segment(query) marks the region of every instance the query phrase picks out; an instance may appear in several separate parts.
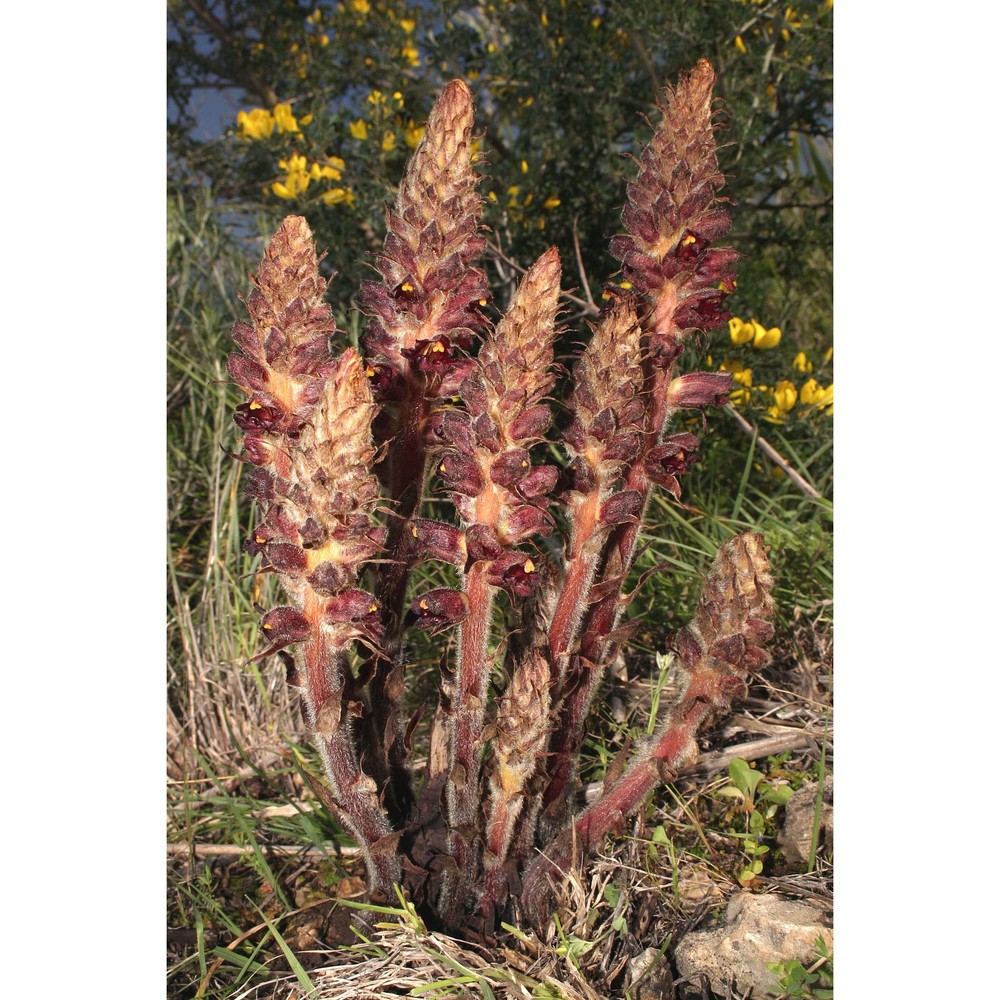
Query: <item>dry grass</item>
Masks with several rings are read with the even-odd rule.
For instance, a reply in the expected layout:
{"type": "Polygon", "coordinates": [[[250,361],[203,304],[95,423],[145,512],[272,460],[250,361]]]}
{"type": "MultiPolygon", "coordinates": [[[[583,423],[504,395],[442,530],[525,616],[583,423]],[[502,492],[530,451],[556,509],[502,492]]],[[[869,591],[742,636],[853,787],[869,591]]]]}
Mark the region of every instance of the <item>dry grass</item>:
{"type": "MultiPolygon", "coordinates": [[[[368,943],[348,946],[347,911],[325,898],[360,890],[357,862],[315,847],[292,859],[266,845],[277,842],[266,826],[274,815],[287,815],[288,807],[257,810],[260,848],[297,908],[285,908],[268,892],[271,915],[317,989],[310,995],[320,1000],[379,999],[403,996],[526,998],[544,996],[588,999],[672,995],[671,946],[710,914],[721,912],[737,888],[738,846],[719,832],[723,808],[714,794],[726,782],[725,767],[733,756],[753,757],[768,740],[786,740],[794,749],[780,765],[781,774],[814,772],[830,717],[830,631],[825,616],[801,617],[779,645],[775,664],[753,689],[744,710],[709,733],[703,758],[634,819],[581,876],[574,875],[561,886],[559,917],[542,941],[533,933],[508,933],[493,952],[427,929],[416,915],[389,916],[368,934],[368,943]]],[[[272,786],[252,788],[234,776],[254,771],[233,746],[225,722],[255,706],[261,713],[244,718],[239,733],[257,741],[245,747],[246,757],[265,773],[274,761],[287,766],[289,748],[282,741],[295,731],[293,710],[276,679],[277,670],[263,664],[260,682],[237,666],[220,664],[200,650],[202,671],[188,665],[198,751],[185,740],[192,727],[177,726],[172,758],[190,762],[192,777],[206,764],[226,776],[234,798],[254,790],[256,803],[277,797],[280,788],[301,804],[310,797],[295,776],[279,775],[272,786]]],[[[194,872],[184,858],[172,861],[172,893],[181,898],[200,873],[239,926],[256,928],[243,945],[265,944],[255,960],[265,965],[240,987],[226,965],[203,980],[203,996],[290,999],[307,995],[247,901],[251,888],[267,882],[247,859],[199,859],[194,872]]],[[[769,873],[757,889],[832,906],[832,864],[820,858],[813,873],[769,873]]],[[[606,710],[598,734],[612,753],[647,723],[643,708],[617,723],[606,710]]],[[[656,675],[617,682],[615,693],[624,703],[648,707],[656,675]]],[[[213,919],[215,954],[236,937],[213,919]]],[[[224,798],[206,778],[207,793],[199,802],[221,802],[224,798]]],[[[175,965],[194,952],[191,942],[174,950],[175,965]]],[[[826,731],[827,760],[832,759],[832,737],[826,731]]],[[[177,809],[183,797],[177,784],[172,798],[177,809]]],[[[193,986],[171,995],[196,996],[193,986]]],[[[670,698],[669,676],[660,698],[670,698]]]]}

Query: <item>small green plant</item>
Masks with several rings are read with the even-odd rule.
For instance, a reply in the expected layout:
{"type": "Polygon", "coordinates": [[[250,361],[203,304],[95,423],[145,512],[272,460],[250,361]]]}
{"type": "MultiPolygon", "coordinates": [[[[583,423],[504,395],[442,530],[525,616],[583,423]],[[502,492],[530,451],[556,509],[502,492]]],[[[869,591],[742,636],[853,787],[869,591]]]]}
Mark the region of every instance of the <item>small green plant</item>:
{"type": "Polygon", "coordinates": [[[816,947],[818,956],[807,968],[798,959],[779,963],[768,963],[768,968],[779,977],[779,991],[771,990],[769,995],[780,1000],[830,1000],[834,997],[833,984],[833,956],[822,937],[816,937],[816,947]]]}
{"type": "Polygon", "coordinates": [[[737,758],[730,763],[728,770],[731,783],[718,791],[719,795],[738,800],[737,810],[744,815],[744,830],[738,831],[731,826],[729,833],[741,839],[746,861],[735,875],[742,886],[750,885],[763,871],[763,859],[770,849],[765,840],[771,831],[778,808],[786,804],[793,792],[791,785],[766,782],[763,773],[753,768],[743,758],[737,758]]]}

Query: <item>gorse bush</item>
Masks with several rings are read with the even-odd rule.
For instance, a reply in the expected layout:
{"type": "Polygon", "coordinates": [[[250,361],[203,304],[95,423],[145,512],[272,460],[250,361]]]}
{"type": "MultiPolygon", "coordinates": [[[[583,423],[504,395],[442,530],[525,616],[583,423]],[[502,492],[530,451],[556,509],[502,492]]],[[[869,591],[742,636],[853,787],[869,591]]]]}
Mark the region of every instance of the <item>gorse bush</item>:
{"type": "Polygon", "coordinates": [[[248,397],[234,416],[244,435],[241,459],[252,466],[247,489],[262,514],[246,546],[278,577],[290,602],[263,614],[262,631],[296,687],[329,784],[318,793],[363,850],[371,902],[394,900],[394,884],[448,930],[489,939],[513,907],[540,928],[557,902],[561,877],[641,805],[648,792],[698,757],[697,733],[745,694],[749,676],[767,663],[771,580],[762,537],[748,532],[725,541],[710,569],[692,620],[671,639],[684,680],[676,702],[595,803],[575,815],[576,771],[589,711],[606,671],[630,633],[621,616],[631,596],[623,592],[653,489],[680,498],[682,477],[698,458],[699,437],[670,429],[677,413],[725,404],[733,381],[729,371],[677,373],[676,366],[694,333],[726,324],[737,253],[714,244],[729,231],[713,130],[713,69],[703,60],[663,96],[660,121],[628,189],[623,232],[610,243],[624,275],[567,372],[555,363],[562,263],[553,246],[527,271],[500,321],[490,322],[488,281],[477,263],[484,249],[471,91],[457,79],[443,88],[387,216],[387,238],[358,300],[369,319],[360,349],[332,350],[335,328],[310,229],[302,217],[288,216],[266,250],[247,303],[250,321],[236,323],[228,371],[248,397]],[[406,701],[408,633],[422,628],[442,637],[441,685],[425,761],[415,767],[406,701]],[[410,595],[411,572],[427,559],[451,564],[461,583],[410,595]],[[452,505],[455,521],[425,516],[443,497],[452,505]]]}
{"type": "Polygon", "coordinates": [[[631,165],[626,155],[640,150],[652,131],[639,111],[652,112],[651,98],[698,53],[710,57],[730,121],[719,154],[728,195],[739,208],[728,240],[745,255],[731,306],[738,315],[783,328],[785,343],[821,355],[832,339],[832,0],[811,0],[791,5],[773,0],[674,0],[670,4],[539,0],[321,0],[307,5],[269,0],[174,0],[167,6],[170,192],[189,204],[206,190],[238,233],[273,232],[287,213],[305,216],[325,252],[323,274],[341,273],[326,293],[339,323],[351,312],[365,259],[381,247],[386,232],[375,207],[391,198],[437,93],[450,78],[465,78],[477,97],[477,137],[490,167],[481,187],[490,239],[487,271],[496,292],[493,247],[521,264],[536,259],[552,243],[561,247],[565,267],[578,253],[587,274],[605,277],[617,266],[606,250],[631,165]],[[225,122],[215,112],[220,91],[228,97],[225,122]]]}

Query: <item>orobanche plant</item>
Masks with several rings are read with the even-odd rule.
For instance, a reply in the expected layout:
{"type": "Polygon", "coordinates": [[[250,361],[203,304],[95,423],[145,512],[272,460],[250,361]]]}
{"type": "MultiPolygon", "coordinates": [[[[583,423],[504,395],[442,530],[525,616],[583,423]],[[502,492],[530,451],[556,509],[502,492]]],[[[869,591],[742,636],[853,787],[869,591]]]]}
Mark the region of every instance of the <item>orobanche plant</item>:
{"type": "Polygon", "coordinates": [[[555,906],[562,877],[643,802],[649,792],[698,757],[697,732],[746,693],[748,676],[767,662],[771,579],[761,536],[747,533],[727,540],[711,567],[692,621],[671,640],[684,680],[678,699],[596,802],[577,812],[575,775],[590,707],[625,637],[625,589],[652,489],[680,496],[679,478],[697,458],[698,437],[669,431],[677,411],[724,405],[732,381],[729,373],[676,373],[675,366],[692,334],[725,323],[724,299],[734,286],[735,250],[711,246],[729,230],[712,122],[713,69],[703,60],[663,96],[662,118],[629,187],[623,232],[610,242],[624,276],[562,381],[554,357],[562,271],[558,249],[550,248],[526,273],[499,323],[488,319],[489,283],[477,261],[483,251],[471,91],[457,79],[444,87],[387,215],[387,237],[374,265],[381,279],[364,281],[359,302],[369,319],[361,350],[330,351],[335,328],[310,229],[301,217],[287,217],[266,250],[247,304],[251,323],[237,322],[227,370],[248,395],[234,417],[245,435],[241,459],[251,465],[247,490],[263,515],[246,545],[280,579],[289,603],[264,613],[260,627],[286,666],[329,781],[317,792],[362,849],[371,902],[395,901],[394,884],[447,930],[489,939],[501,919],[519,915],[541,929],[555,906]],[[440,694],[427,748],[417,767],[410,750],[416,719],[406,701],[407,634],[413,628],[443,636],[440,694]],[[426,559],[454,565],[461,586],[410,594],[411,571],[426,559]],[[451,501],[454,520],[427,518],[428,498],[451,501]]]}

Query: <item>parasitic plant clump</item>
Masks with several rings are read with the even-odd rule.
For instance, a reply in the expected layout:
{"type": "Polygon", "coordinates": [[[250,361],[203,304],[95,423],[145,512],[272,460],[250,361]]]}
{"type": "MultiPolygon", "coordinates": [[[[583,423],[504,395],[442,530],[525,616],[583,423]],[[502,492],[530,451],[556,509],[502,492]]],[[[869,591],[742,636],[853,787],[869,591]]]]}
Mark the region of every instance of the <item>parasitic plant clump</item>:
{"type": "Polygon", "coordinates": [[[651,492],[658,487],[679,499],[682,478],[697,458],[699,438],[670,428],[676,411],[724,405],[732,382],[728,373],[677,373],[674,369],[692,333],[725,323],[736,252],[711,245],[728,231],[712,121],[713,69],[703,60],[666,93],[655,135],[643,154],[612,249],[632,290],[617,290],[595,323],[557,400],[561,263],[552,247],[526,272],[499,323],[488,320],[489,284],[477,262],[483,252],[471,91],[459,80],[446,85],[387,216],[387,237],[359,299],[370,320],[360,350],[331,351],[335,329],[309,228],[302,218],[288,217],[268,246],[247,304],[251,323],[237,323],[228,371],[248,397],[234,416],[244,435],[241,459],[252,466],[247,489],[262,515],[246,546],[265,570],[277,574],[289,603],[263,614],[264,652],[282,657],[329,782],[316,791],[362,848],[371,903],[392,900],[396,884],[445,929],[488,940],[515,910],[541,928],[553,910],[561,877],[640,806],[646,794],[698,757],[697,733],[746,693],[748,681],[767,661],[771,581],[762,537],[748,533],[727,540],[710,570],[693,619],[671,640],[685,683],[657,730],[588,809],[576,812],[576,769],[594,696],[627,634],[625,592],[651,492]],[[444,637],[440,694],[425,764],[414,766],[406,702],[407,632],[421,628],[444,637]],[[412,569],[427,559],[453,565],[459,585],[411,594],[412,569]],[[448,500],[453,520],[427,517],[428,493],[448,500]]]}

